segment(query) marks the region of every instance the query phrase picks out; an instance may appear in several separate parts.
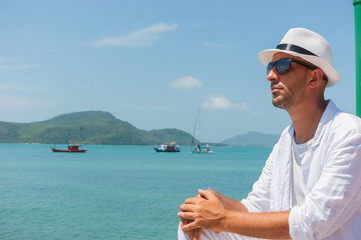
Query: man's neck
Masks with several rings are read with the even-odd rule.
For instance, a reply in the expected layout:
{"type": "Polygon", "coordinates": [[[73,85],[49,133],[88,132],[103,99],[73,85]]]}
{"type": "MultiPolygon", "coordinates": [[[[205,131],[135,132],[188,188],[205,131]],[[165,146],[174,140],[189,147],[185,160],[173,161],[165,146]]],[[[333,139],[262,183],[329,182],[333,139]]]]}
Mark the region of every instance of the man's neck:
{"type": "Polygon", "coordinates": [[[314,137],[316,131],[320,120],[327,106],[327,102],[325,100],[321,100],[317,102],[314,101],[302,103],[290,110],[288,112],[292,120],[294,128],[294,136],[296,144],[301,144],[306,142],[310,140],[314,137]]]}

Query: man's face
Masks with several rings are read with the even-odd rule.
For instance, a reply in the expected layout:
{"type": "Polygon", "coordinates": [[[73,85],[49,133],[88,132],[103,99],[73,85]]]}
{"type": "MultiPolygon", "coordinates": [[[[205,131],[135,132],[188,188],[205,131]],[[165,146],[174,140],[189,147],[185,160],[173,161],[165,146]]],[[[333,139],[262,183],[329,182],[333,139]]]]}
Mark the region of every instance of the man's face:
{"type": "MultiPolygon", "coordinates": [[[[268,73],[267,78],[271,83],[272,99],[273,106],[284,109],[288,111],[303,102],[307,96],[307,83],[306,79],[309,71],[310,70],[299,64],[292,62],[290,68],[288,72],[282,74],[278,73],[275,67],[268,73]]],[[[305,61],[300,58],[290,55],[283,53],[276,53],[272,59],[273,62],[284,58],[290,58],[305,61]]]]}

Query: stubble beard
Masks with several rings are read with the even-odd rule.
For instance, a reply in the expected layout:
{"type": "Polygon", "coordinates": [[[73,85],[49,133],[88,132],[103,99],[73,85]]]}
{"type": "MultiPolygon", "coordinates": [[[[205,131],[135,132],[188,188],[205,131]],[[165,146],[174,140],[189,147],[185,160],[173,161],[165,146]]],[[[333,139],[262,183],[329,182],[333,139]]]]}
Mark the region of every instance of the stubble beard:
{"type": "Polygon", "coordinates": [[[305,89],[301,89],[300,87],[296,88],[296,89],[288,91],[281,95],[282,94],[274,94],[272,100],[273,106],[283,109],[288,111],[289,110],[305,101],[306,96],[306,92],[305,89]]]}

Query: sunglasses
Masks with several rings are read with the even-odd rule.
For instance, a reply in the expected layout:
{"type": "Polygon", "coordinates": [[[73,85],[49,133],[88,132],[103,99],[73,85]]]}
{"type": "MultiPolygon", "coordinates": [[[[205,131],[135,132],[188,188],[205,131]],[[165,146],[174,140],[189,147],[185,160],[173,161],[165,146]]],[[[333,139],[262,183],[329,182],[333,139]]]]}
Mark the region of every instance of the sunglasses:
{"type": "Polygon", "coordinates": [[[278,73],[283,74],[288,72],[290,68],[291,63],[294,62],[299,64],[312,70],[319,68],[304,62],[295,59],[289,58],[285,58],[274,62],[270,62],[267,66],[267,76],[269,73],[273,68],[275,66],[278,73]]]}

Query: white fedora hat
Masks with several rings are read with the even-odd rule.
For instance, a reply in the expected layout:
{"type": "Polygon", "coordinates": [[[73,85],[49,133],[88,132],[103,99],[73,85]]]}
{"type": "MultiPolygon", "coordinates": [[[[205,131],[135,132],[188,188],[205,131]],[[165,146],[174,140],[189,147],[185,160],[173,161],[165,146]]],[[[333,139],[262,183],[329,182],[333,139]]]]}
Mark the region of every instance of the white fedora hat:
{"type": "Polygon", "coordinates": [[[332,66],[332,51],[330,46],[325,38],[318,34],[314,32],[304,28],[291,28],[285,35],[277,47],[274,49],[265,50],[259,53],[258,56],[261,62],[266,66],[271,62],[274,54],[280,52],[286,53],[295,56],[300,57],[305,60],[320,68],[328,78],[327,87],[330,87],[337,83],[340,79],[340,77],[336,70],[332,66]]]}

